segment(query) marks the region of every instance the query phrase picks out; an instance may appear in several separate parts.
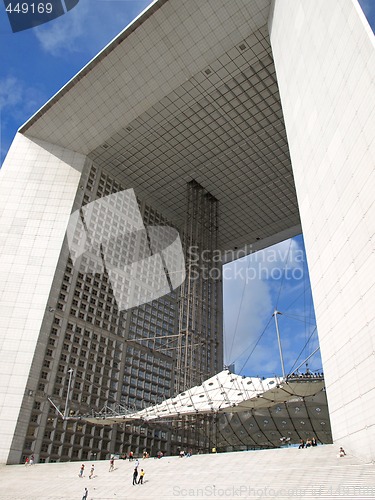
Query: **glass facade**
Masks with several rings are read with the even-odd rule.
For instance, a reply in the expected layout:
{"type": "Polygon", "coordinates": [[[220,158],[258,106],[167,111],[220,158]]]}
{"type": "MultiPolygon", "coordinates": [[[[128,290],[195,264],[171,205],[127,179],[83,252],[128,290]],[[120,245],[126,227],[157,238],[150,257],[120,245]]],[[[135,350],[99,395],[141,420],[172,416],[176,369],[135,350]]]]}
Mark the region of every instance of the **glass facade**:
{"type": "MultiPolygon", "coordinates": [[[[180,291],[174,291],[158,299],[126,311],[119,310],[107,272],[100,272],[98,261],[88,252],[81,257],[78,265],[73,265],[72,256],[63,251],[59,261],[60,274],[52,288],[46,316],[49,320],[50,328],[44,344],[38,345],[39,355],[34,362],[34,371],[39,374],[38,390],[32,395],[33,400],[28,427],[26,431],[21,462],[31,453],[35,454],[39,462],[104,459],[113,453],[122,454],[131,451],[138,455],[145,449],[155,455],[160,450],[166,453],[175,453],[179,447],[204,447],[205,439],[197,435],[192,423],[188,420],[171,424],[96,426],[75,418],[80,415],[115,410],[120,407],[139,409],[161,402],[175,394],[175,389],[179,326],[178,320],[180,291]],[[73,418],[63,421],[47,397],[63,412],[73,418]],[[69,389],[70,370],[71,384],[69,389]]],[[[127,189],[94,165],[91,164],[84,187],[83,205],[106,196],[127,189]]],[[[94,229],[98,239],[108,236],[108,228],[122,229],[129,214],[125,205],[104,212],[94,208],[87,223],[89,228],[94,229]]],[[[210,319],[209,304],[197,296],[195,302],[204,312],[200,327],[211,335],[211,329],[215,329],[215,349],[210,344],[204,352],[210,366],[216,369],[217,363],[210,360],[217,355],[217,339],[221,335],[220,326],[206,323],[210,319]]],[[[137,200],[145,225],[171,225],[160,213],[143,201],[137,200]]],[[[127,252],[119,247],[117,257],[131,259],[139,249],[148,245],[146,233],[142,232],[129,238],[127,252]]],[[[129,293],[136,293],[137,284],[125,280],[122,284],[129,293]]],[[[118,241],[114,241],[112,250],[116,256],[118,241]]],[[[193,359],[194,370],[201,359],[193,359]]],[[[206,376],[207,366],[201,376],[206,376]]]]}

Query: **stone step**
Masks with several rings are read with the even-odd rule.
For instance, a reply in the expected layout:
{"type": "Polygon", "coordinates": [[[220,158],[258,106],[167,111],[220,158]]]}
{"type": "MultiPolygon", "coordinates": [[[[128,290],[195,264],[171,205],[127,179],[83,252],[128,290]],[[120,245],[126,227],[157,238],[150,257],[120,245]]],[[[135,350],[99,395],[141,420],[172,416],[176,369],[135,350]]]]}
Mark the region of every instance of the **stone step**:
{"type": "Polygon", "coordinates": [[[338,497],[344,497],[352,499],[375,498],[375,468],[373,464],[367,464],[352,456],[337,458],[338,447],[331,444],[302,450],[294,448],[202,455],[196,455],[189,458],[165,457],[159,460],[155,459],[140,460],[139,469],[145,468],[145,481],[143,485],[132,485],[132,477],[134,462],[115,460],[115,471],[109,472],[109,461],[95,461],[95,475],[93,479],[88,478],[92,462],[85,462],[85,475],[82,479],[78,476],[82,461],[66,463],[5,466],[0,467],[0,500],[75,500],[81,500],[84,488],[89,490],[88,500],[127,500],[147,498],[154,498],[166,500],[206,498],[231,498],[256,499],[270,497],[281,499],[318,499],[338,497]]]}

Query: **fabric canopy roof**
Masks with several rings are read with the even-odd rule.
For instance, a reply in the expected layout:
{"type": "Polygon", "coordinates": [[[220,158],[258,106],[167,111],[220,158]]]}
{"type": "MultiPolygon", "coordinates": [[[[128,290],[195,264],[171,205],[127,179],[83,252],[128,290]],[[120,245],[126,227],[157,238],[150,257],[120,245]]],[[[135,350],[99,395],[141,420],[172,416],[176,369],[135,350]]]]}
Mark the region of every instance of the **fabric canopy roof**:
{"type": "Polygon", "coordinates": [[[247,377],[234,374],[225,369],[204,382],[157,405],[149,407],[139,411],[129,411],[122,414],[116,413],[104,415],[81,417],[93,423],[112,424],[127,421],[141,420],[150,421],[186,415],[233,412],[269,408],[278,403],[291,402],[317,394],[324,388],[324,378],[312,375],[295,377],[284,379],[278,377],[268,378],[247,377]]]}

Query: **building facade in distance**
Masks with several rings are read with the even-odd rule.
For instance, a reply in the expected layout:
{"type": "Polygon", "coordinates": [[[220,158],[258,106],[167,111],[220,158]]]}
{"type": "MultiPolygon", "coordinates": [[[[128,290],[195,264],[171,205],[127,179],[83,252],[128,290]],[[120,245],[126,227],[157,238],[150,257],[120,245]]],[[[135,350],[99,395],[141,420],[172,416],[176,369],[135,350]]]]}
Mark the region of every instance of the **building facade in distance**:
{"type": "MultiPolygon", "coordinates": [[[[357,0],[273,0],[182,0],[157,0],[20,128],[0,173],[1,295],[0,460],[7,463],[18,463],[32,451],[40,461],[99,458],[109,453],[147,448],[174,452],[179,445],[199,444],[200,437],[171,427],[119,426],[110,429],[81,422],[61,421],[47,396],[65,410],[67,394],[71,413],[121,404],[138,406],[158,402],[207,378],[222,369],[221,281],[190,276],[188,248],[233,253],[244,247],[259,250],[303,231],[318,325],[333,437],[348,451],[369,460],[375,460],[374,437],[375,384],[371,371],[375,360],[374,319],[374,160],[374,38],[357,0]],[[103,269],[89,252],[75,263],[66,236],[71,214],[97,200],[133,188],[138,201],[137,209],[144,225],[167,225],[179,230],[187,262],[185,283],[150,301],[128,309],[119,308],[109,266],[103,269]]],[[[101,237],[135,215],[126,207],[90,212],[90,222],[101,237]]],[[[150,235],[140,232],[104,251],[120,254],[128,265],[136,251],[150,246],[150,235]]],[[[125,297],[138,297],[143,267],[138,278],[120,283],[125,297]]],[[[218,266],[208,259],[208,269],[218,266]]]]}

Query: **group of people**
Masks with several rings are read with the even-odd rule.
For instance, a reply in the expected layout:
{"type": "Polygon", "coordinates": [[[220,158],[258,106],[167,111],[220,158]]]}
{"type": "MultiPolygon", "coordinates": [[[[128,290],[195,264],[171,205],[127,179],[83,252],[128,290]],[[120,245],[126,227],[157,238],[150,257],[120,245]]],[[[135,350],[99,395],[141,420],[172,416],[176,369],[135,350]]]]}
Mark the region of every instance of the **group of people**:
{"type": "Polygon", "coordinates": [[[306,448],[313,447],[317,446],[317,441],[315,437],[314,437],[310,439],[305,440],[307,441],[305,442],[302,438],[300,441],[299,447],[297,448],[301,449],[306,448]]]}
{"type": "MultiPolygon", "coordinates": [[[[134,465],[133,478],[133,485],[138,484],[143,484],[143,480],[145,475],[145,472],[143,468],[141,470],[139,474],[138,473],[139,461],[137,458],[134,465]]],[[[142,458],[146,458],[145,456],[142,458]]]]}
{"type": "Polygon", "coordinates": [[[190,449],[185,453],[186,452],[182,449],[181,449],[178,454],[180,458],[187,457],[191,457],[192,455],[192,449],[190,449]]]}
{"type": "MultiPolygon", "coordinates": [[[[120,458],[124,460],[128,459],[129,461],[133,461],[134,459],[134,455],[132,451],[130,451],[128,456],[126,453],[122,454],[120,458]]],[[[142,459],[146,459],[150,458],[150,456],[149,452],[145,449],[142,454],[142,459]]],[[[159,459],[163,457],[163,452],[159,450],[156,455],[156,456],[154,457],[159,459]]]]}
{"type": "MultiPolygon", "coordinates": [[[[80,470],[78,475],[81,479],[82,478],[84,477],[85,465],[85,464],[82,464],[80,468],[80,470]]],[[[94,478],[95,472],[95,466],[93,463],[90,470],[89,479],[90,479],[94,478]]]]}
{"type": "MultiPolygon", "coordinates": [[[[136,459],[134,464],[133,479],[133,485],[138,484],[143,484],[145,473],[143,467],[138,474],[139,461],[140,460],[136,459]]],[[[109,472],[115,471],[115,456],[111,456],[109,463],[109,472]]],[[[96,465],[92,464],[90,471],[89,479],[95,478],[95,466],[96,465]]],[[[78,475],[80,478],[84,478],[85,464],[82,464],[78,475]]],[[[88,490],[86,486],[83,493],[82,500],[88,500],[88,490]]],[[[129,455],[129,460],[132,461],[134,457],[132,451],[129,455]]],[[[32,460],[28,459],[27,464],[32,460]]]]}
{"type": "Polygon", "coordinates": [[[133,477],[133,485],[139,484],[143,484],[143,480],[145,475],[145,473],[144,469],[141,469],[139,475],[138,472],[138,466],[134,468],[133,477]]]}
{"type": "MultiPolygon", "coordinates": [[[[95,476],[95,466],[93,463],[90,470],[89,479],[93,479],[95,476]]],[[[80,468],[80,470],[78,476],[81,478],[85,477],[84,476],[85,468],[85,464],[82,464],[80,468]]]]}
{"type": "MultiPolygon", "coordinates": [[[[143,484],[145,473],[143,467],[138,474],[139,461],[140,460],[136,459],[134,464],[133,479],[133,484],[143,484]]],[[[114,461],[115,463],[115,458],[112,456],[109,463],[109,473],[115,470],[114,461]]],[[[90,471],[89,479],[95,478],[95,466],[96,465],[92,464],[90,471]]],[[[84,478],[85,464],[82,464],[78,475],[80,478],[84,478]]],[[[132,461],[134,457],[131,451],[129,455],[129,460],[132,461]]],[[[88,497],[83,496],[83,500],[88,497]]],[[[86,494],[87,496],[87,490],[85,487],[86,494]]],[[[145,456],[142,458],[146,458],[145,456]]]]}
{"type": "Polygon", "coordinates": [[[25,466],[30,466],[34,464],[35,458],[34,460],[34,455],[32,454],[31,456],[26,458],[25,462],[25,466]]]}

